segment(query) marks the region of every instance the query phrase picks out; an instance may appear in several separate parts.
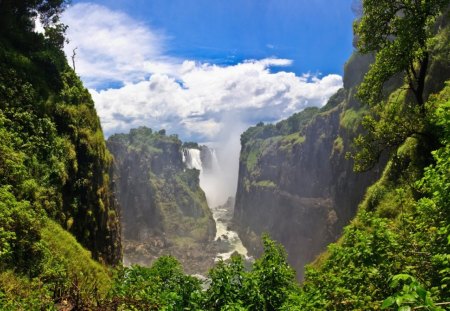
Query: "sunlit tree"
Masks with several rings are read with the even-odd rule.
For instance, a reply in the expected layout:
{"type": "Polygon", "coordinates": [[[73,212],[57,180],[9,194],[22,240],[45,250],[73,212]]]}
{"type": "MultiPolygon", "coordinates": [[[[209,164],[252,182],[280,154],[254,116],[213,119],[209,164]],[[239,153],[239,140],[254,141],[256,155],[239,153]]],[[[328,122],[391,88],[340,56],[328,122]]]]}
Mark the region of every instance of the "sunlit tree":
{"type": "Polygon", "coordinates": [[[406,82],[423,114],[424,110],[424,85],[430,58],[430,54],[428,41],[432,34],[432,29],[436,19],[449,4],[449,0],[362,0],[363,15],[354,25],[355,34],[358,36],[357,47],[361,53],[376,53],[375,63],[371,67],[359,89],[358,94],[363,101],[372,105],[380,102],[384,83],[396,74],[405,73],[406,82]]]}

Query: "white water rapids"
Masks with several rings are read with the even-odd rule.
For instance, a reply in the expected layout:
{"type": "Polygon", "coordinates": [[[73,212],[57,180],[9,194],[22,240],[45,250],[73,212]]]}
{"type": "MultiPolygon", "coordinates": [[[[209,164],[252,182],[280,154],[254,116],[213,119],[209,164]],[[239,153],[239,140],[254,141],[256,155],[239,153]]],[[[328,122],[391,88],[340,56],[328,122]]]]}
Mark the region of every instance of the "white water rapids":
{"type": "Polygon", "coordinates": [[[231,222],[234,206],[234,202],[229,200],[226,202],[227,196],[220,192],[221,186],[218,177],[221,175],[222,171],[214,149],[202,147],[202,151],[198,149],[191,148],[183,150],[182,154],[183,160],[187,168],[194,168],[200,170],[200,186],[205,193],[208,205],[212,212],[216,225],[216,235],[215,240],[221,244],[221,251],[216,256],[216,260],[227,260],[235,251],[248,259],[248,252],[236,232],[230,229],[231,222]],[[202,152],[209,153],[203,156],[206,163],[202,162],[202,152]]]}

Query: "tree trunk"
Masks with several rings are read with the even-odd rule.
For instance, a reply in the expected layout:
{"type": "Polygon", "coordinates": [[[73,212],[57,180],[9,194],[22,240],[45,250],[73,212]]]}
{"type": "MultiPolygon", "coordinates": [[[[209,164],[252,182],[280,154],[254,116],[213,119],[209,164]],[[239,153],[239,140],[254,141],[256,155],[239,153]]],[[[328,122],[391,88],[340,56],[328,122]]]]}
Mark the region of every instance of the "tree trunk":
{"type": "Polygon", "coordinates": [[[417,85],[416,89],[414,93],[418,104],[420,108],[422,113],[425,113],[425,102],[423,96],[425,85],[425,80],[427,72],[429,60],[429,53],[425,52],[422,60],[420,63],[420,67],[417,79],[417,85]]]}

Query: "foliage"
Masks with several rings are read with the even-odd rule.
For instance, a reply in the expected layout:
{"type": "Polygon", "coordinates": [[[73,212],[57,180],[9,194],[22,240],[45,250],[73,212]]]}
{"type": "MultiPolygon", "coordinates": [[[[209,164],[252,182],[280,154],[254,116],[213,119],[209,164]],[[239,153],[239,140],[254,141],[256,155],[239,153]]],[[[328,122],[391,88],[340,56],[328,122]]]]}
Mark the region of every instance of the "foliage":
{"type": "Polygon", "coordinates": [[[299,132],[301,132],[306,125],[319,111],[319,109],[315,107],[308,107],[302,111],[294,114],[287,119],[279,122],[275,125],[271,124],[264,125],[262,122],[257,125],[246,130],[241,136],[241,145],[243,146],[251,140],[264,139],[277,136],[285,136],[299,132]]]}
{"type": "Polygon", "coordinates": [[[287,119],[274,124],[269,124],[265,125],[261,122],[257,125],[246,130],[241,136],[241,144],[242,148],[240,161],[246,163],[246,167],[249,172],[257,174],[259,161],[262,155],[267,153],[276,152],[280,150],[288,154],[297,146],[301,145],[305,139],[303,132],[309,122],[319,113],[319,109],[315,107],[308,107],[302,111],[293,115],[287,119]]]}
{"type": "MultiPolygon", "coordinates": [[[[448,46],[448,38],[444,38],[437,32],[443,12],[447,11],[449,0],[405,1],[401,0],[391,1],[378,1],[366,0],[362,2],[363,14],[361,19],[355,22],[354,29],[358,37],[357,46],[360,53],[375,53],[375,61],[371,66],[358,89],[358,96],[364,104],[368,104],[371,108],[369,113],[364,118],[362,124],[366,131],[358,136],[355,140],[356,151],[353,155],[356,171],[366,171],[372,168],[379,160],[382,155],[387,155],[397,148],[409,137],[421,138],[426,153],[433,149],[436,143],[435,137],[430,125],[429,118],[430,110],[426,103],[429,91],[437,86],[436,76],[428,78],[429,68],[433,68],[433,74],[443,71],[435,68],[437,64],[443,65],[442,58],[448,58],[444,49],[436,43],[438,37],[441,45],[448,46]],[[406,81],[400,84],[395,81],[404,76],[406,81]],[[398,83],[400,88],[392,92],[398,83]]],[[[440,74],[441,78],[445,79],[446,74],[440,74]]],[[[440,32],[445,33],[446,29],[440,32]]]]}
{"type": "Polygon", "coordinates": [[[436,19],[448,5],[449,0],[428,0],[424,1],[386,0],[381,1],[369,0],[363,0],[363,15],[355,24],[354,30],[358,37],[357,46],[360,52],[365,53],[376,52],[375,62],[370,68],[358,90],[358,94],[364,102],[375,105],[380,102],[384,83],[397,73],[405,73],[409,89],[413,92],[420,109],[424,113],[424,100],[423,95],[425,79],[429,61],[428,41],[432,34],[433,25],[436,19]]]}
{"type": "MultiPolygon", "coordinates": [[[[118,268],[112,282],[105,267],[93,259],[114,264],[120,259],[120,227],[110,187],[109,170],[113,160],[106,148],[98,117],[90,95],[74,72],[68,66],[61,49],[65,27],[57,21],[65,0],[0,1],[0,195],[0,310],[105,309],[132,310],[336,310],[423,309],[436,310],[450,302],[450,84],[427,101],[424,91],[427,68],[448,61],[448,35],[432,36],[437,16],[448,6],[448,0],[407,1],[363,0],[363,16],[355,25],[360,52],[376,52],[376,59],[359,90],[359,96],[370,105],[370,111],[364,119],[366,134],[355,141],[360,150],[355,159],[360,169],[367,169],[387,150],[393,152],[381,179],[369,189],[357,215],[337,243],[329,246],[327,253],[309,267],[302,288],[298,287],[282,246],[264,236],[264,254],[246,271],[242,257],[235,255],[228,261],[221,261],[211,270],[204,291],[196,278],[184,274],[179,263],[169,256],[159,258],[151,268],[138,267],[118,268]],[[387,82],[399,73],[405,75],[405,88],[383,95],[387,82]],[[35,33],[33,29],[36,12],[40,13],[47,29],[45,35],[35,33]]],[[[180,161],[174,159],[168,170],[150,171],[151,190],[159,193],[162,217],[170,218],[169,225],[178,225],[194,237],[205,236],[207,216],[204,195],[198,187],[198,172],[192,169],[173,174],[180,161]],[[193,220],[195,214],[203,214],[199,222],[193,220]]],[[[256,174],[262,154],[279,151],[288,156],[290,151],[303,143],[305,126],[320,112],[317,108],[310,108],[274,125],[259,124],[247,130],[241,137],[246,168],[256,174]]],[[[176,136],[167,136],[164,130],[155,132],[147,128],[139,128],[126,135],[114,135],[110,141],[132,151],[150,154],[145,165],[152,167],[165,155],[179,152],[182,144],[176,136]]],[[[345,127],[354,131],[361,112],[348,109],[340,119],[345,127]]],[[[324,109],[323,114],[334,108],[348,94],[341,90],[324,109]]],[[[272,181],[263,179],[254,184],[264,187],[277,187],[272,181]]],[[[335,138],[336,151],[343,150],[341,139],[335,138]]],[[[448,34],[448,27],[440,32],[448,34]]]]}
{"type": "Polygon", "coordinates": [[[237,254],[233,254],[228,262],[223,261],[219,261],[214,268],[210,271],[209,276],[211,282],[204,295],[204,305],[206,310],[225,310],[230,309],[232,304],[239,304],[241,307],[246,298],[246,279],[249,275],[244,272],[244,265],[242,257],[237,254]]]}
{"type": "Polygon", "coordinates": [[[419,306],[425,310],[444,310],[435,305],[430,297],[430,293],[423,288],[414,277],[406,274],[399,274],[392,277],[392,280],[390,286],[393,288],[398,288],[403,282],[403,285],[399,291],[393,295],[385,299],[382,304],[380,309],[385,309],[391,307],[395,304],[400,311],[409,311],[412,309],[411,306],[419,306]]]}
{"type": "Polygon", "coordinates": [[[291,295],[283,308],[287,310],[312,310],[316,309],[331,310],[376,310],[382,308],[398,308],[398,310],[408,310],[415,308],[437,310],[449,302],[450,258],[449,230],[450,156],[449,143],[450,89],[447,85],[438,95],[433,95],[428,104],[434,106],[433,113],[430,117],[435,132],[439,137],[442,147],[433,152],[434,163],[424,170],[424,160],[427,156],[417,139],[410,138],[396,151],[396,155],[388,164],[380,180],[368,190],[365,201],[361,204],[358,214],[349,226],[345,228],[342,238],[336,244],[330,245],[326,254],[316,263],[308,267],[304,284],[300,292],[291,295]]]}
{"type": "Polygon", "coordinates": [[[296,288],[295,281],[295,271],[287,264],[287,255],[282,245],[272,240],[267,236],[263,236],[264,253],[254,264],[252,272],[256,286],[253,290],[249,291],[249,294],[254,310],[279,310],[288,297],[288,294],[296,288]]]}
{"type": "Polygon", "coordinates": [[[353,157],[355,164],[354,169],[357,171],[366,171],[372,168],[380,159],[383,154],[391,152],[397,148],[409,137],[414,137],[424,140],[429,139],[428,128],[427,119],[423,118],[418,107],[414,105],[409,104],[405,98],[407,93],[403,90],[398,90],[391,95],[389,101],[384,105],[379,105],[371,109],[369,114],[363,117],[362,124],[366,131],[364,134],[359,134],[354,142],[357,150],[353,157]]]}
{"type": "Polygon", "coordinates": [[[21,310],[56,309],[56,304],[66,302],[78,309],[96,305],[97,299],[108,291],[110,279],[104,267],[91,257],[115,265],[121,260],[118,217],[110,188],[108,174],[112,160],[106,148],[98,117],[89,93],[67,63],[62,48],[66,26],[59,23],[59,16],[65,6],[65,1],[55,0],[11,1],[0,1],[0,138],[0,250],[0,309],[21,310]],[[34,32],[34,23],[38,13],[46,29],[45,35],[34,32]],[[65,230],[71,230],[75,237],[65,230]],[[84,249],[80,243],[91,251],[84,249]]]}
{"type": "Polygon", "coordinates": [[[243,261],[240,255],[234,254],[228,262],[221,261],[210,271],[209,276],[211,280],[209,287],[204,294],[204,309],[209,310],[261,310],[265,311],[274,310],[279,310],[282,305],[286,300],[289,294],[298,288],[295,281],[295,272],[287,263],[287,257],[284,248],[278,243],[272,240],[267,236],[263,236],[264,252],[261,258],[257,259],[254,263],[250,271],[245,271],[243,261]]]}
{"type": "Polygon", "coordinates": [[[42,252],[41,231],[43,215],[35,211],[30,207],[30,203],[26,201],[17,201],[13,194],[9,191],[10,187],[2,186],[0,189],[0,267],[2,270],[9,269],[15,269],[28,275],[35,276],[39,271],[43,255],[42,252]]]}
{"type": "Polygon", "coordinates": [[[195,299],[191,298],[200,291],[200,281],[191,276],[184,275],[180,264],[174,257],[168,256],[163,256],[153,263],[151,268],[136,266],[119,270],[116,275],[113,287],[109,295],[109,300],[108,305],[116,310],[189,310],[195,299]]]}

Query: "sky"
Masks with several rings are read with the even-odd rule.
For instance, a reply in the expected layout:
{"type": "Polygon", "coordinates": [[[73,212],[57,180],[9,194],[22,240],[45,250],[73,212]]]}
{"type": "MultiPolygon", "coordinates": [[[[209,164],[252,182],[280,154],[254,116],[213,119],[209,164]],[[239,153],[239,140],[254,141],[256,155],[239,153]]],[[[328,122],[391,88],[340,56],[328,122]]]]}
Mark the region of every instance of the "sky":
{"type": "Polygon", "coordinates": [[[248,127],[259,122],[276,122],[309,106],[322,106],[333,93],[342,86],[343,65],[352,52],[352,0],[133,0],[94,0],[89,2],[73,0],[61,18],[68,27],[67,34],[70,43],[64,48],[70,64],[75,50],[75,69],[92,95],[106,136],[144,125],[157,130],[165,128],[169,134],[178,134],[181,139],[203,142],[217,142],[232,134],[237,136],[248,127]]]}

